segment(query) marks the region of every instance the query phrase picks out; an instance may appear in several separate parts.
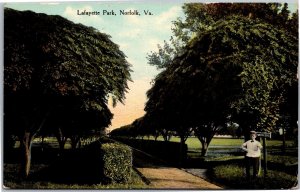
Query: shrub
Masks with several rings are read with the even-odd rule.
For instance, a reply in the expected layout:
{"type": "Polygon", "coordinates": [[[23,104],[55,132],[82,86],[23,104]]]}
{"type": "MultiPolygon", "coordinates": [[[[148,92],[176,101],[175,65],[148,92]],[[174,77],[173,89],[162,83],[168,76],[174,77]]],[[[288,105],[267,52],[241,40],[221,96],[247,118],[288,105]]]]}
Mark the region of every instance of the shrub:
{"type": "Polygon", "coordinates": [[[132,152],[130,148],[128,146],[116,143],[106,143],[101,145],[101,155],[103,163],[103,172],[104,182],[113,183],[126,183],[130,181],[132,172],[132,152]]]}

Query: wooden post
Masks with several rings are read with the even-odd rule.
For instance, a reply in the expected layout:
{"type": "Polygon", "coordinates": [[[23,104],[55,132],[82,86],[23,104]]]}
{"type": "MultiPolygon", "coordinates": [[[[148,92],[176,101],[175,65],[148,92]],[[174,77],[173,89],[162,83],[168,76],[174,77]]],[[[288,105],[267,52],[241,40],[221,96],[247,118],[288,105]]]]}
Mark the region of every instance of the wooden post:
{"type": "Polygon", "coordinates": [[[285,137],[285,128],[283,128],[283,146],[281,147],[283,147],[282,151],[283,149],[283,153],[284,155],[286,151],[285,148],[286,150],[285,137]]]}
{"type": "Polygon", "coordinates": [[[269,132],[257,132],[257,136],[260,136],[263,140],[263,151],[264,167],[264,179],[267,175],[267,155],[266,142],[266,138],[271,138],[271,133],[269,132]]]}
{"type": "Polygon", "coordinates": [[[268,176],[267,175],[267,156],[266,141],[266,137],[263,137],[263,152],[264,166],[264,177],[268,176]]]}

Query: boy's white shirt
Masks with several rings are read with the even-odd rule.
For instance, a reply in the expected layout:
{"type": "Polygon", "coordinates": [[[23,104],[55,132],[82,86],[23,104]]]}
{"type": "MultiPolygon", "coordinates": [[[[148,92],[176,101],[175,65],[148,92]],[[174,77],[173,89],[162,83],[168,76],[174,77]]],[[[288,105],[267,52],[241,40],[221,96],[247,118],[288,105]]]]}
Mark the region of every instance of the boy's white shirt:
{"type": "Polygon", "coordinates": [[[261,155],[261,151],[262,147],[261,143],[255,140],[251,141],[253,140],[248,140],[247,142],[243,143],[242,148],[243,150],[247,152],[246,156],[249,157],[260,157],[261,155]]]}

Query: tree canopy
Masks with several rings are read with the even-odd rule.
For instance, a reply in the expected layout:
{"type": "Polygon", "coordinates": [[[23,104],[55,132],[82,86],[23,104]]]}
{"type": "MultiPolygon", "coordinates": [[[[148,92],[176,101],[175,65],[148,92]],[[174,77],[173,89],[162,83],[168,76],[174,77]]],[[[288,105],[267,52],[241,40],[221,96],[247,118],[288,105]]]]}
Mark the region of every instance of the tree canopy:
{"type": "MultiPolygon", "coordinates": [[[[215,132],[231,118],[235,118],[235,122],[239,123],[245,132],[250,129],[256,129],[260,131],[272,131],[282,113],[279,106],[288,99],[287,92],[297,81],[298,45],[298,36],[282,27],[276,27],[266,19],[242,14],[233,15],[224,13],[223,17],[208,23],[204,29],[196,28],[193,35],[188,37],[186,42],[170,61],[165,64],[159,66],[164,69],[155,79],[153,87],[147,92],[148,100],[145,109],[148,115],[153,115],[161,125],[187,131],[192,127],[200,140],[205,139],[208,144],[215,132]],[[240,118],[243,113],[248,117],[245,119],[240,118]]],[[[188,26],[202,26],[202,23],[208,21],[204,18],[194,18],[190,15],[196,14],[192,9],[207,6],[202,4],[186,4],[190,11],[187,18],[193,19],[194,23],[188,26]]],[[[222,10],[219,4],[214,4],[206,7],[222,10]]],[[[185,33],[185,26],[180,26],[180,32],[185,33]]],[[[201,12],[205,16],[210,17],[210,12],[201,12]]],[[[181,35],[175,36],[181,40],[181,35]]]]}
{"type": "MultiPolygon", "coordinates": [[[[21,147],[24,147],[26,161],[30,162],[29,154],[30,148],[30,143],[37,131],[46,126],[50,119],[56,118],[56,127],[65,124],[78,131],[76,122],[82,125],[86,122],[86,129],[98,127],[99,128],[107,127],[111,121],[112,115],[107,106],[108,98],[111,97],[115,106],[117,101],[123,102],[128,87],[126,82],[130,79],[130,65],[127,61],[126,57],[116,44],[111,41],[109,35],[100,32],[94,28],[74,23],[60,16],[54,16],[26,11],[21,11],[5,8],[4,13],[4,94],[5,132],[15,129],[21,141],[21,147]],[[61,110],[66,113],[60,113],[63,117],[57,117],[57,110],[61,110]]],[[[27,163],[26,173],[28,176],[29,170],[27,163]]]]}
{"type": "Polygon", "coordinates": [[[117,101],[123,101],[126,89],[128,89],[127,80],[130,80],[130,64],[126,61],[124,53],[120,51],[118,46],[111,41],[109,36],[100,32],[93,28],[71,22],[59,16],[50,16],[43,14],[37,14],[29,11],[21,12],[15,11],[11,9],[5,9],[5,63],[4,80],[6,93],[18,91],[38,91],[43,94],[79,96],[83,98],[85,108],[91,108],[100,110],[107,103],[108,93],[112,96],[114,103],[117,101]]]}
{"type": "Polygon", "coordinates": [[[290,13],[287,2],[283,4],[279,3],[210,3],[206,4],[202,3],[187,3],[182,6],[183,11],[185,15],[185,19],[179,18],[173,22],[174,25],[172,29],[173,34],[170,38],[170,44],[165,40],[163,45],[158,45],[158,52],[152,52],[148,54],[148,63],[155,66],[160,69],[164,68],[169,64],[176,55],[181,54],[181,52],[190,40],[193,37],[200,32],[204,32],[211,29],[211,26],[220,20],[228,16],[240,16],[252,19],[259,19],[267,23],[271,24],[276,28],[284,29],[288,33],[298,36],[298,10],[294,13],[290,13]]]}

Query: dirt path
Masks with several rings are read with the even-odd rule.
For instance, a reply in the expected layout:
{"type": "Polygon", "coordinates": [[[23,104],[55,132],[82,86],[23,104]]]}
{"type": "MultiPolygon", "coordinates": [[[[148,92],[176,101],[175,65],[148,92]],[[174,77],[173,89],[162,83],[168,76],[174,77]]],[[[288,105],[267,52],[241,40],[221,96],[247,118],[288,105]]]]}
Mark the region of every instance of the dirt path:
{"type": "Polygon", "coordinates": [[[222,188],[203,179],[199,177],[193,175],[181,169],[173,167],[170,167],[167,163],[139,150],[133,149],[133,157],[134,155],[133,162],[135,167],[146,179],[146,180],[150,182],[149,187],[155,189],[214,189],[214,190],[218,189],[222,189],[222,188]]]}
{"type": "Polygon", "coordinates": [[[163,167],[155,168],[137,168],[150,182],[149,186],[150,188],[161,189],[212,189],[210,190],[222,189],[222,188],[206,181],[203,179],[195,176],[177,168],[163,167]]]}

